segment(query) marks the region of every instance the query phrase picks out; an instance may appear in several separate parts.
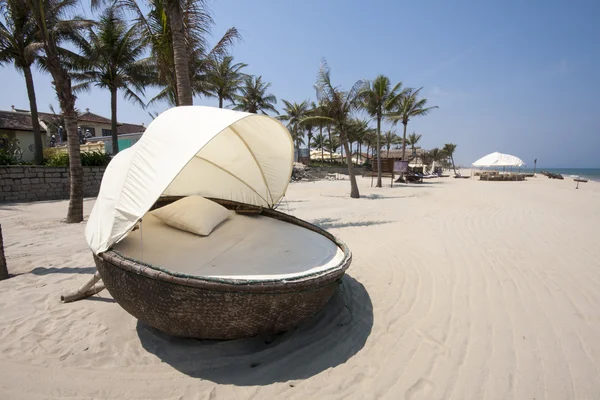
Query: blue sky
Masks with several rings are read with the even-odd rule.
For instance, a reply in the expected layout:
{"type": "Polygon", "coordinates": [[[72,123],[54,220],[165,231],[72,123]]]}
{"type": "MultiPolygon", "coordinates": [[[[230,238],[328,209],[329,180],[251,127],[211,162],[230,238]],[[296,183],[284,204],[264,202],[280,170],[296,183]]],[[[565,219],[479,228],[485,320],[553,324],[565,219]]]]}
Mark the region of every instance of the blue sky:
{"type": "MultiPolygon", "coordinates": [[[[426,148],[438,147],[449,142],[458,144],[455,160],[465,165],[494,150],[518,155],[531,166],[535,157],[541,167],[600,167],[600,100],[597,92],[600,87],[600,1],[420,1],[406,2],[386,0],[379,1],[307,0],[294,2],[277,0],[229,1],[221,0],[210,3],[216,24],[213,31],[213,41],[234,25],[244,37],[232,50],[236,60],[250,64],[246,72],[259,75],[272,84],[272,94],[290,101],[315,100],[313,86],[322,56],[326,58],[330,66],[334,83],[349,88],[357,79],[372,79],[378,74],[384,74],[408,87],[421,87],[430,104],[440,106],[429,115],[411,121],[407,130],[423,134],[422,145],[426,148]]],[[[28,108],[24,80],[13,68],[3,68],[1,74],[0,109],[9,109],[12,104],[20,108],[28,108]]],[[[76,106],[110,117],[110,104],[108,92],[98,89],[89,94],[80,95],[76,106]]],[[[58,105],[48,77],[37,73],[35,77],[39,109],[47,112],[49,104],[58,105]]],[[[120,98],[119,120],[132,123],[151,122],[147,112],[120,98]]],[[[195,99],[195,104],[216,105],[212,99],[195,99]]],[[[160,112],[167,108],[167,104],[153,109],[160,112]]]]}

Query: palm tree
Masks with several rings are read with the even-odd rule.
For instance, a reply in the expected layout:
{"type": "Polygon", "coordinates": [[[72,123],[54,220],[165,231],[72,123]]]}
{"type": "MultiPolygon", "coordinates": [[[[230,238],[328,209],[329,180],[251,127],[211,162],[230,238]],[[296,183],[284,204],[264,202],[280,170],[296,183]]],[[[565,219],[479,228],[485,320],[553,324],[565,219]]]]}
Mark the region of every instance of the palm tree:
{"type": "Polygon", "coordinates": [[[194,14],[199,16],[204,19],[210,18],[205,8],[205,2],[202,0],[196,0],[192,2],[177,0],[164,0],[164,5],[172,37],[173,51],[177,93],[179,102],[178,105],[193,105],[193,94],[190,76],[189,63],[189,50],[187,40],[187,31],[185,7],[191,4],[194,9],[194,14]]]}
{"type": "Polygon", "coordinates": [[[320,149],[321,151],[322,157],[322,161],[324,161],[324,148],[326,145],[327,139],[321,132],[314,137],[314,139],[313,143],[316,149],[320,149]]]}
{"type": "Polygon", "coordinates": [[[341,144],[339,138],[333,134],[332,136],[331,134],[331,139],[327,138],[325,142],[325,147],[330,153],[330,158],[332,161],[333,154],[336,153],[341,144]]]}
{"type": "Polygon", "coordinates": [[[386,150],[386,158],[389,158],[389,151],[392,145],[395,144],[400,144],[402,141],[402,139],[396,135],[393,131],[389,130],[384,134],[386,150]]]}
{"type": "Polygon", "coordinates": [[[452,166],[455,174],[456,176],[456,171],[454,162],[453,157],[453,153],[455,152],[457,145],[455,144],[450,143],[444,145],[443,150],[444,153],[451,158],[452,166]]]}
{"type": "Polygon", "coordinates": [[[172,105],[191,105],[193,95],[210,95],[207,76],[212,61],[219,60],[228,55],[229,48],[240,36],[235,28],[229,29],[211,50],[206,39],[214,22],[207,9],[205,0],[148,0],[149,11],[146,15],[135,0],[117,0],[119,4],[134,14],[133,23],[149,44],[157,73],[157,84],[163,88],[148,104],[166,100],[172,105]],[[178,20],[182,17],[184,29],[182,35],[179,24],[176,20],[177,29],[173,30],[171,26],[174,17],[178,20]]]}
{"type": "Polygon", "coordinates": [[[240,71],[248,65],[241,63],[233,63],[233,56],[226,56],[221,60],[215,59],[210,62],[206,78],[207,84],[207,92],[218,98],[219,104],[219,108],[223,108],[223,101],[226,100],[234,103],[236,95],[240,89],[246,75],[240,71]]]}
{"type": "MultiPolygon", "coordinates": [[[[207,7],[205,0],[164,0],[164,7],[172,37],[172,47],[174,62],[174,67],[178,100],[178,105],[193,105],[193,93],[192,76],[190,66],[190,61],[195,61],[193,53],[193,43],[197,44],[201,47],[205,47],[205,34],[208,33],[213,22],[207,7]]],[[[238,36],[237,31],[233,28],[235,33],[231,39],[238,36]]]]}
{"type": "MultiPolygon", "coordinates": [[[[427,107],[427,99],[419,99],[419,94],[422,88],[416,90],[410,89],[404,91],[402,95],[398,97],[395,106],[395,111],[387,116],[394,124],[401,121],[404,126],[402,149],[402,160],[405,161],[406,139],[406,131],[409,120],[414,117],[427,115],[432,109],[437,108],[437,106],[427,107]]],[[[403,174],[401,174],[398,180],[403,179],[403,174]]]]}
{"type": "Polygon", "coordinates": [[[375,129],[371,129],[368,133],[366,133],[364,138],[364,142],[367,146],[366,155],[367,153],[367,159],[369,159],[369,150],[374,150],[375,148],[377,138],[376,137],[376,131],[375,129]]]}
{"type": "Polygon", "coordinates": [[[262,76],[247,76],[244,81],[243,85],[240,89],[240,94],[235,96],[237,105],[233,109],[257,114],[259,111],[266,115],[266,111],[270,111],[279,114],[275,107],[277,99],[274,95],[267,92],[271,84],[262,81],[262,76]]]}
{"type": "Polygon", "coordinates": [[[407,144],[411,146],[412,155],[413,154],[415,154],[415,147],[418,143],[422,137],[422,134],[417,134],[414,132],[408,136],[407,140],[407,144]]]}
{"type": "Polygon", "coordinates": [[[118,15],[115,7],[107,7],[93,28],[89,28],[86,35],[75,35],[74,40],[81,53],[74,61],[74,68],[79,71],[72,73],[73,78],[80,83],[72,88],[75,92],[91,90],[92,86],[109,89],[111,99],[111,123],[112,151],[114,156],[119,151],[117,129],[117,92],[120,90],[124,92],[125,97],[144,107],[144,103],[138,95],[143,95],[145,85],[150,84],[155,76],[149,59],[141,59],[146,47],[135,26],[128,27],[125,21],[118,15]]]}
{"type": "MultiPolygon", "coordinates": [[[[307,145],[310,154],[311,142],[313,136],[313,129],[317,127],[318,123],[313,120],[307,120],[303,122],[303,126],[306,131],[307,141],[307,145]]],[[[311,101],[310,107],[307,111],[306,115],[311,116],[318,115],[319,110],[315,103],[311,101]]]]}
{"type": "Polygon", "coordinates": [[[27,0],[0,0],[0,8],[5,22],[0,21],[0,66],[5,63],[12,63],[18,69],[22,71],[25,78],[30,107],[34,140],[34,163],[40,166],[43,162],[43,147],[37,108],[36,97],[31,67],[37,57],[37,52],[43,47],[36,35],[37,27],[32,17],[32,10],[27,0]]]}
{"type": "Polygon", "coordinates": [[[282,99],[284,105],[283,112],[285,113],[276,118],[282,121],[288,121],[288,125],[287,125],[296,146],[296,152],[298,159],[294,160],[298,162],[299,156],[299,147],[302,142],[303,144],[303,132],[301,128],[303,121],[307,116],[309,112],[308,107],[308,101],[303,101],[300,103],[291,103],[288,101],[282,99]]]}
{"type": "Polygon", "coordinates": [[[362,108],[373,117],[377,119],[377,169],[378,171],[376,187],[382,187],[381,162],[380,150],[381,148],[381,121],[385,114],[391,111],[393,106],[397,102],[399,97],[403,95],[403,91],[401,91],[402,83],[398,83],[392,88],[391,83],[389,78],[383,75],[378,75],[374,81],[366,83],[362,89],[360,95],[362,108]]]}
{"type": "Polygon", "coordinates": [[[372,130],[368,125],[368,120],[354,119],[351,123],[348,131],[350,140],[357,143],[356,149],[357,157],[357,164],[359,161],[359,157],[362,157],[361,150],[361,144],[364,142],[365,138],[372,130]]]}
{"type": "MultiPolygon", "coordinates": [[[[352,120],[352,111],[356,109],[358,105],[360,91],[364,84],[363,80],[356,82],[350,91],[343,91],[338,87],[334,87],[331,81],[331,73],[326,61],[323,59],[317,79],[316,85],[317,91],[317,98],[324,108],[323,116],[311,117],[314,118],[327,120],[333,125],[340,136],[340,140],[346,154],[350,154],[347,134],[352,120]]],[[[351,186],[350,198],[360,198],[359,190],[354,172],[351,157],[346,157],[346,159],[351,186]]]]}
{"type": "Polygon", "coordinates": [[[440,148],[435,148],[431,150],[430,149],[429,154],[430,160],[432,164],[432,172],[434,171],[435,167],[435,163],[438,162],[442,161],[447,156],[444,151],[439,149],[440,148]]]}
{"type": "Polygon", "coordinates": [[[75,102],[76,98],[73,93],[70,75],[61,57],[63,51],[59,47],[60,42],[67,36],[88,23],[78,19],[68,21],[64,19],[77,4],[77,0],[27,0],[33,15],[43,47],[45,55],[43,65],[52,75],[53,83],[65,121],[65,126],[67,133],[69,162],[70,196],[66,222],[71,223],[81,222],[83,218],[83,169],[81,163],[79,138],[77,132],[77,113],[75,109],[75,102]]]}
{"type": "MultiPolygon", "coordinates": [[[[323,128],[327,129],[327,133],[328,141],[332,144],[333,140],[331,129],[331,125],[330,121],[325,118],[311,118],[312,123],[318,125],[320,134],[323,134],[323,128]]],[[[311,117],[324,117],[326,112],[325,108],[323,104],[319,102],[313,109],[311,117]]],[[[333,154],[334,153],[330,152],[330,161],[333,162],[333,154]]],[[[314,88],[317,90],[317,86],[315,84],[314,88]]]]}
{"type": "MultiPolygon", "coordinates": [[[[319,131],[319,135],[323,136],[323,128],[328,126],[328,121],[320,119],[314,119],[314,118],[309,122],[308,123],[313,125],[314,128],[318,127],[319,131]]],[[[310,116],[314,117],[317,116],[321,116],[323,112],[323,110],[321,106],[321,104],[315,104],[314,101],[311,105],[310,116]]]]}
{"type": "Polygon", "coordinates": [[[432,157],[430,151],[424,150],[423,150],[420,155],[421,163],[422,161],[424,173],[427,173],[428,168],[432,163],[433,158],[432,157]]]}

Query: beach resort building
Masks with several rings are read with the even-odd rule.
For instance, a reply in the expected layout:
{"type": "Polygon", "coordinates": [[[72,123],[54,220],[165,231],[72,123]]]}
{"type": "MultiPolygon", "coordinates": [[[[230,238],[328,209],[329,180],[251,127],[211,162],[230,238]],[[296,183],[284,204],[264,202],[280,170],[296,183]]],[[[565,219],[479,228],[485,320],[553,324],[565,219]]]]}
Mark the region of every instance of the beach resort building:
{"type": "MultiPolygon", "coordinates": [[[[32,161],[34,156],[34,144],[32,118],[29,110],[18,109],[12,106],[12,110],[0,110],[0,138],[18,139],[23,161],[32,161]]],[[[92,137],[105,142],[105,147],[110,147],[111,142],[106,140],[111,134],[111,119],[90,112],[88,107],[78,118],[78,125],[85,134],[88,130],[92,137]]],[[[51,135],[56,135],[58,144],[67,137],[59,138],[58,133],[59,127],[65,125],[62,115],[52,113],[38,112],[43,146],[49,147],[51,135]]],[[[140,136],[145,130],[145,125],[118,122],[117,135],[140,136]]],[[[119,139],[119,146],[128,147],[131,143],[132,139],[123,137],[123,145],[119,139]]]]}

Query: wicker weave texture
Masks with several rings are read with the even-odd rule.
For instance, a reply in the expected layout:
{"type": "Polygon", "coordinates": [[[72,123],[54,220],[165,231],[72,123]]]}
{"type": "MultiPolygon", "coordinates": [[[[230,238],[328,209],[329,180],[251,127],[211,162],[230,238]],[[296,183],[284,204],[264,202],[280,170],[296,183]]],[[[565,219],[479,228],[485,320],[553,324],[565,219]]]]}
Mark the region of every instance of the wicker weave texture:
{"type": "MultiPolygon", "coordinates": [[[[264,334],[272,334],[291,329],[321,310],[333,295],[351,261],[351,254],[345,244],[327,232],[304,221],[273,210],[260,210],[263,215],[308,228],[331,239],[344,251],[345,257],[338,266],[322,273],[293,280],[281,280],[261,282],[210,279],[202,277],[181,276],[128,259],[110,250],[94,257],[98,268],[106,287],[117,302],[128,312],[141,321],[164,332],[177,336],[205,339],[233,339],[264,334]]],[[[234,210],[246,205],[229,202],[221,203],[234,210]]]]}
{"type": "Polygon", "coordinates": [[[307,291],[282,293],[264,293],[224,292],[188,286],[151,278],[122,269],[96,257],[96,265],[109,292],[124,309],[142,322],[167,333],[178,336],[207,339],[232,339],[257,335],[277,333],[294,327],[320,310],[334,293],[340,280],[307,291]]]}

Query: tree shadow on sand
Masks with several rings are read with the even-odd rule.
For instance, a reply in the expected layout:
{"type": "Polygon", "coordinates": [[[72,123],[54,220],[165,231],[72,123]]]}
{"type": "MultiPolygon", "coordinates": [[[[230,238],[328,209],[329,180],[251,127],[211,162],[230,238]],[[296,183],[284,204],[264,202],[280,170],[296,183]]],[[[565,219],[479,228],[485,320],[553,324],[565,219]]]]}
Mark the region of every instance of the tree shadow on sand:
{"type": "MultiPolygon", "coordinates": [[[[399,196],[395,196],[375,194],[361,194],[359,200],[363,199],[364,200],[376,200],[397,199],[401,199],[413,197],[415,196],[411,194],[399,196]]],[[[329,195],[321,194],[320,197],[325,197],[343,199],[349,199],[349,195],[329,195]]],[[[391,189],[388,186],[387,189],[391,189]]]]}
{"type": "Polygon", "coordinates": [[[46,268],[48,267],[38,267],[33,269],[30,273],[37,275],[46,275],[55,273],[70,274],[94,274],[96,270],[96,266],[92,267],[64,267],[60,268],[52,267],[46,268]]]}
{"type": "Polygon", "coordinates": [[[391,223],[392,221],[379,220],[373,221],[362,221],[340,222],[336,222],[340,219],[326,218],[321,218],[312,221],[311,223],[325,230],[333,228],[358,227],[363,227],[375,225],[379,225],[391,223]]]}
{"type": "Polygon", "coordinates": [[[371,331],[373,323],[373,310],[370,298],[363,285],[346,274],[343,283],[326,306],[312,318],[293,330],[269,338],[257,337],[227,341],[198,340],[179,338],[165,334],[140,322],[137,325],[137,331],[143,348],[174,368],[189,376],[212,381],[221,384],[231,384],[241,386],[266,385],[276,382],[283,382],[308,378],[328,369],[344,363],[362,349],[371,331]]]}
{"type": "Polygon", "coordinates": [[[424,181],[422,182],[416,183],[412,183],[398,184],[394,186],[394,188],[398,187],[400,188],[404,187],[417,188],[422,187],[420,188],[427,187],[431,188],[446,184],[444,182],[436,181],[424,181]]]}
{"type": "Polygon", "coordinates": [[[401,196],[386,196],[378,194],[371,194],[361,195],[361,199],[376,200],[397,199],[402,199],[414,197],[416,196],[414,194],[401,196]]]}

